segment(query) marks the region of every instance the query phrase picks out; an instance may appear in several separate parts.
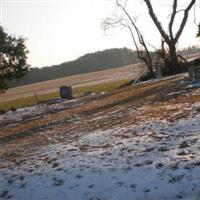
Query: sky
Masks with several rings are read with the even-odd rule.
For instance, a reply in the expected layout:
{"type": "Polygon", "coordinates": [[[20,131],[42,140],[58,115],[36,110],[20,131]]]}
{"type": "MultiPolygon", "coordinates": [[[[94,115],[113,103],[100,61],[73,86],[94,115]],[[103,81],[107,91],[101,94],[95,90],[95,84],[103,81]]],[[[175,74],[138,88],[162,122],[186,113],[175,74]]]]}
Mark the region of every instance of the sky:
{"type": "MultiPolygon", "coordinates": [[[[30,52],[28,56],[28,62],[33,67],[37,67],[48,66],[76,59],[84,54],[111,48],[119,48],[123,47],[134,48],[131,36],[125,29],[113,29],[105,32],[101,26],[102,21],[107,17],[115,13],[115,3],[111,0],[0,0],[0,16],[1,24],[7,33],[25,37],[27,46],[30,52]]],[[[160,37],[152,22],[148,17],[145,6],[135,2],[138,0],[131,0],[134,4],[129,6],[131,12],[133,11],[135,15],[139,16],[138,24],[144,35],[147,42],[157,47],[160,45],[160,37]]],[[[200,42],[195,37],[197,29],[193,21],[192,15],[184,32],[179,43],[179,48],[200,44],[200,42]]],[[[155,4],[155,10],[157,14],[165,25],[169,17],[167,17],[169,12],[171,0],[165,0],[165,4],[159,4],[157,0],[152,0],[155,4]]],[[[187,2],[187,0],[181,0],[183,1],[187,2]]]]}

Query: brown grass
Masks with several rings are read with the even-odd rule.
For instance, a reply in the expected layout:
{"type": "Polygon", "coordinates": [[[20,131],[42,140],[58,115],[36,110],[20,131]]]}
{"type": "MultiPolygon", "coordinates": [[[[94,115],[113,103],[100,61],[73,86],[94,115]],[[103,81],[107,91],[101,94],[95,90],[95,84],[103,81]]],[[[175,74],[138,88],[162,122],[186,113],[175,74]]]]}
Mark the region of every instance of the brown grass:
{"type": "MultiPolygon", "coordinates": [[[[33,149],[37,149],[51,143],[64,142],[75,140],[79,137],[76,133],[86,133],[97,130],[104,130],[109,129],[115,126],[127,126],[141,123],[149,119],[163,119],[175,121],[184,115],[189,114],[182,109],[177,110],[173,108],[173,104],[200,102],[200,98],[198,94],[194,96],[190,96],[191,101],[184,94],[172,99],[165,99],[165,101],[160,101],[161,97],[165,96],[170,93],[176,90],[180,90],[182,86],[178,84],[183,77],[177,77],[177,78],[142,84],[135,87],[130,86],[126,88],[116,90],[105,95],[101,98],[96,99],[92,101],[86,101],[90,97],[84,98],[85,104],[72,108],[49,114],[44,116],[39,119],[35,119],[30,121],[25,121],[19,122],[14,126],[11,127],[7,126],[3,127],[0,131],[0,139],[2,148],[0,148],[0,154],[4,152],[6,153],[11,152],[14,148],[18,154],[23,153],[23,149],[31,149],[31,151],[25,151],[28,153],[34,152],[33,149]],[[141,107],[145,104],[150,105],[147,113],[147,109],[134,113],[136,114],[129,115],[129,109],[135,110],[141,107]],[[78,116],[78,121],[73,121],[78,116]],[[94,119],[97,117],[102,117],[97,120],[94,119]],[[170,109],[166,109],[167,105],[170,109]],[[117,110],[119,114],[115,114],[117,110]],[[55,124],[59,121],[59,125],[55,124]],[[56,125],[51,126],[50,125],[54,124],[56,125]]],[[[129,139],[130,135],[130,131],[123,135],[117,135],[115,136],[129,139]]],[[[80,147],[81,152],[88,151],[88,145],[84,145],[80,147]]],[[[103,148],[111,148],[108,145],[100,147],[103,148]]],[[[137,133],[131,132],[131,136],[137,133]]],[[[155,137],[152,132],[151,137],[155,137]]],[[[188,91],[187,96],[191,93],[188,91]]]]}
{"type": "Polygon", "coordinates": [[[95,72],[79,75],[75,75],[57,79],[46,81],[41,82],[33,84],[26,85],[9,89],[6,93],[0,96],[0,102],[5,102],[29,96],[33,96],[34,92],[38,95],[56,92],[58,92],[58,88],[63,85],[69,85],[73,87],[74,89],[77,88],[94,85],[97,85],[104,82],[110,82],[108,81],[127,79],[131,78],[133,79],[138,76],[139,71],[138,70],[140,69],[138,64],[134,64],[136,65],[131,65],[113,69],[106,70],[95,72]]]}

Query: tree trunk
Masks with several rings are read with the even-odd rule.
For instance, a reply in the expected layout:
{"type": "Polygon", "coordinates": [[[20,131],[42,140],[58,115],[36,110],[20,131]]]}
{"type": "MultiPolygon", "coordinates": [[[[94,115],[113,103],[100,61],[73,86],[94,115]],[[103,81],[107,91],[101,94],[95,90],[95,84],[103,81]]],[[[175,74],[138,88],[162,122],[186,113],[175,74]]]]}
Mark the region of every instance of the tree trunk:
{"type": "Polygon", "coordinates": [[[179,66],[178,58],[176,52],[176,45],[182,33],[187,21],[189,14],[190,11],[195,4],[196,2],[196,0],[190,0],[190,3],[185,7],[187,8],[181,10],[183,10],[183,17],[181,21],[180,26],[177,31],[176,34],[173,34],[173,26],[175,19],[176,16],[178,12],[177,9],[178,4],[178,0],[173,0],[173,3],[172,12],[169,24],[169,34],[163,29],[162,25],[156,15],[152,6],[152,4],[153,0],[144,0],[145,3],[149,12],[149,14],[163,39],[166,43],[168,45],[169,51],[169,70],[172,74],[176,73],[179,66]]]}
{"type": "Polygon", "coordinates": [[[169,48],[169,64],[170,72],[171,74],[175,74],[178,67],[179,67],[178,56],[177,58],[176,48],[174,42],[170,42],[170,44],[168,44],[169,48]]]}

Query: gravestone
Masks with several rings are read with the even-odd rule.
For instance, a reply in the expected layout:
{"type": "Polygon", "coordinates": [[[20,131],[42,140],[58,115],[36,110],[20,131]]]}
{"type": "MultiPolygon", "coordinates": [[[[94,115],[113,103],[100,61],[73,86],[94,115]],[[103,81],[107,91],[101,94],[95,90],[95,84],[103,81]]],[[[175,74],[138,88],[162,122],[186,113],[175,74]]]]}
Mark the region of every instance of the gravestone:
{"type": "Polygon", "coordinates": [[[71,86],[62,86],[58,89],[60,89],[60,97],[63,99],[69,99],[67,100],[73,99],[72,89],[71,86]]]}
{"type": "Polygon", "coordinates": [[[200,80],[200,66],[195,66],[194,69],[194,79],[196,80],[200,80]]]}
{"type": "Polygon", "coordinates": [[[161,79],[162,78],[161,67],[160,65],[155,65],[155,69],[156,77],[157,79],[161,79]]]}
{"type": "Polygon", "coordinates": [[[189,78],[193,80],[197,80],[200,81],[200,65],[198,66],[194,66],[190,67],[188,71],[189,73],[189,78]]]}

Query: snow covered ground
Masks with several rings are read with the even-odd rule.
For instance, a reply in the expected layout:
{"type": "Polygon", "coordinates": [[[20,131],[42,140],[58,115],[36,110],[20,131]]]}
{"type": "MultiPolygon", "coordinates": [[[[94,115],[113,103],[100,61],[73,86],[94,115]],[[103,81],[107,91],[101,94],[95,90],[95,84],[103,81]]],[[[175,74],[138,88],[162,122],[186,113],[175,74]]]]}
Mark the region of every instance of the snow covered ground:
{"type": "MultiPolygon", "coordinates": [[[[107,128],[98,128],[94,130],[84,130],[76,132],[76,129],[69,133],[69,139],[64,138],[61,132],[65,131],[64,125],[60,125],[60,133],[56,128],[38,132],[38,134],[47,135],[49,141],[55,139],[55,142],[37,149],[27,157],[20,156],[10,160],[5,157],[0,157],[0,199],[33,200],[52,200],[56,199],[60,200],[64,199],[71,200],[131,200],[136,199],[140,200],[165,199],[200,199],[200,104],[198,101],[192,102],[173,102],[173,100],[169,103],[160,103],[152,105],[146,104],[139,107],[128,106],[122,106],[115,110],[97,113],[86,119],[84,116],[79,115],[77,120],[74,116],[74,121],[78,126],[84,119],[86,123],[100,124],[107,120],[111,122],[112,120],[126,117],[131,118],[137,118],[137,122],[123,123],[107,128]],[[56,130],[58,135],[52,135],[56,130]],[[61,139],[56,140],[60,135],[61,139]]],[[[200,90],[198,89],[184,96],[198,96],[200,90]]]]}

